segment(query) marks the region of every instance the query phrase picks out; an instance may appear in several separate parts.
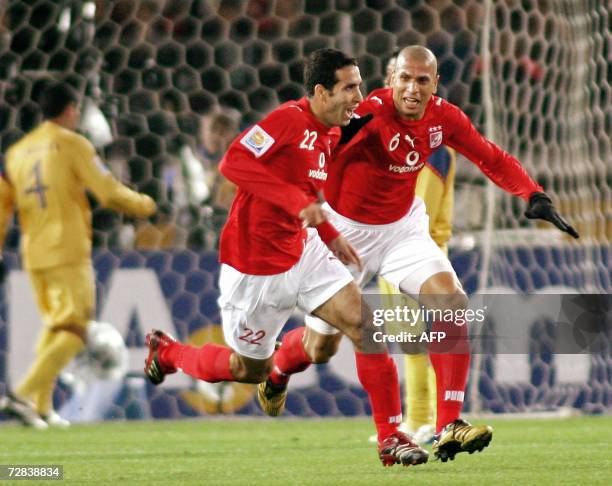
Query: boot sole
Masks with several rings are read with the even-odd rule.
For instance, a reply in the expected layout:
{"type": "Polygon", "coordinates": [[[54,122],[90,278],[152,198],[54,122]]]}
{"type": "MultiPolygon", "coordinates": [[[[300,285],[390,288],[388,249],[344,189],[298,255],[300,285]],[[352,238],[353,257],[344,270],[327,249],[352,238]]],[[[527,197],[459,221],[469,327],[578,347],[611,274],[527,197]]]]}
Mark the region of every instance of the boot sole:
{"type": "Polygon", "coordinates": [[[488,432],[461,446],[458,442],[450,442],[441,446],[435,454],[436,458],[446,463],[449,460],[454,460],[456,454],[463,452],[467,452],[472,455],[475,452],[480,452],[489,445],[492,439],[492,432],[488,432]]]}
{"type": "Polygon", "coordinates": [[[443,462],[447,462],[448,460],[452,461],[457,453],[462,452],[461,446],[458,442],[454,441],[439,446],[438,450],[434,453],[435,457],[443,462]]]}
{"type": "Polygon", "coordinates": [[[404,467],[415,465],[424,464],[428,462],[429,454],[425,451],[415,453],[408,457],[402,458],[401,463],[404,467]]]}
{"type": "Polygon", "coordinates": [[[415,452],[408,456],[404,457],[400,460],[395,456],[391,454],[385,454],[379,455],[379,459],[380,459],[384,467],[390,467],[396,464],[402,464],[402,466],[407,467],[427,463],[429,458],[429,453],[424,450],[419,452],[415,452]]]}
{"type": "Polygon", "coordinates": [[[488,433],[476,438],[467,444],[463,445],[462,450],[471,454],[475,452],[480,452],[489,445],[492,439],[492,432],[488,432],[488,433]]]}

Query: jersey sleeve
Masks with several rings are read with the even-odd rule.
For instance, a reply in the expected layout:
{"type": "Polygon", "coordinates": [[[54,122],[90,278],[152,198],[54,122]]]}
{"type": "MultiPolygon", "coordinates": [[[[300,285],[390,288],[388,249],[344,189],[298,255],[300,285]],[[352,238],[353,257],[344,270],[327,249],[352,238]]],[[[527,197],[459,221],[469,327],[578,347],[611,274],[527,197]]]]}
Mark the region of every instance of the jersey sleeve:
{"type": "Polygon", "coordinates": [[[156,205],[151,197],[132,190],[117,180],[96,154],[92,145],[80,136],[71,141],[72,153],[70,159],[72,163],[72,168],[85,187],[91,191],[102,206],[134,216],[141,217],[148,217],[156,211],[156,205]]]}
{"type": "Polygon", "coordinates": [[[380,89],[374,91],[365,99],[361,102],[355,111],[358,116],[363,116],[367,114],[372,114],[375,116],[381,112],[382,112],[385,106],[385,101],[387,101],[388,95],[384,89],[380,89]]]}
{"type": "Polygon", "coordinates": [[[544,189],[530,177],[517,159],[503,150],[495,144],[488,140],[477,131],[465,113],[458,108],[451,105],[446,105],[452,110],[451,115],[452,119],[451,124],[456,128],[445,143],[460,152],[476,165],[490,179],[497,185],[511,194],[518,196],[528,201],[531,194],[544,189]]]}
{"type": "Polygon", "coordinates": [[[232,144],[220,164],[219,170],[226,178],[244,190],[275,205],[297,217],[301,211],[314,200],[297,186],[286,182],[275,175],[271,166],[275,155],[286,145],[292,143],[297,143],[293,134],[301,133],[299,120],[290,117],[286,110],[273,112],[269,116],[240,135],[232,144]]]}

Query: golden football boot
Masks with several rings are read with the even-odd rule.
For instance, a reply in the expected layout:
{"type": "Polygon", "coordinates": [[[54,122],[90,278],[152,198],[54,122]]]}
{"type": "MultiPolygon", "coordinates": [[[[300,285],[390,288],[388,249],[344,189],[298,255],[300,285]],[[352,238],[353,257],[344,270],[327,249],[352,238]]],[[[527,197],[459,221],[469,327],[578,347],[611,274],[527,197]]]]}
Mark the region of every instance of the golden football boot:
{"type": "Polygon", "coordinates": [[[439,459],[443,462],[454,459],[456,454],[462,452],[468,452],[471,454],[476,451],[481,451],[488,446],[492,439],[493,431],[493,427],[486,425],[472,425],[468,422],[462,419],[458,419],[447,425],[441,432],[438,438],[434,443],[432,451],[436,459],[439,459]]]}
{"type": "Polygon", "coordinates": [[[266,381],[259,384],[257,390],[257,399],[263,411],[270,416],[279,416],[284,411],[287,394],[287,385],[275,385],[269,380],[266,381]]]}

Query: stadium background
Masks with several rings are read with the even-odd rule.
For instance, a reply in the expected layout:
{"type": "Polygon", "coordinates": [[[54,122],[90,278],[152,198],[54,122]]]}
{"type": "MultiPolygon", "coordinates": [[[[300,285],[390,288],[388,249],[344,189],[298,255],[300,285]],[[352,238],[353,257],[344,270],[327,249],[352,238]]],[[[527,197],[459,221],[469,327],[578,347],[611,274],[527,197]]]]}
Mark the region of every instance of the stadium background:
{"type": "MultiPolygon", "coordinates": [[[[174,239],[160,249],[134,249],[133,223],[100,208],[94,210],[95,264],[99,287],[99,318],[113,322],[123,333],[130,348],[130,373],[121,383],[95,383],[86,392],[62,385],[54,397],[74,419],[176,417],[223,412],[259,414],[249,385],[207,386],[172,377],[162,389],[145,384],[141,371],[144,332],[153,325],[167,328],[183,340],[220,339],[216,281],[218,266],[210,235],[215,229],[206,204],[185,194],[191,194],[186,147],[197,152],[200,118],[217,107],[236,109],[245,128],[284,101],[302,96],[300,58],[320,47],[338,47],[358,58],[366,92],[381,86],[386,60],[397,46],[424,43],[438,56],[441,79],[439,94],[463,108],[483,131],[523,161],[531,174],[543,184],[583,237],[572,243],[550,228],[535,228],[521,214],[523,204],[491,188],[469,162],[459,161],[452,261],[468,293],[512,291],[524,295],[536,292],[606,292],[612,291],[610,244],[612,234],[610,48],[609,13],[605,1],[519,1],[489,2],[466,0],[405,1],[366,0],[136,1],[0,1],[2,20],[0,28],[1,152],[40,120],[36,99],[49,79],[67,79],[101,109],[108,124],[91,115],[90,135],[113,170],[125,181],[154,196],[163,209],[148,225],[157,231],[172,226],[174,239]],[[112,140],[101,136],[108,127],[112,140]]],[[[610,349],[597,355],[569,356],[527,353],[518,358],[479,355],[475,358],[467,409],[501,412],[555,411],[564,406],[590,413],[608,412],[612,402],[610,349]]],[[[367,399],[354,378],[350,353],[344,352],[329,365],[315,368],[294,382],[287,409],[295,415],[360,415],[368,411],[367,399]]],[[[2,289],[0,333],[0,388],[23,372],[39,323],[31,314],[24,275],[13,270],[2,289]]],[[[4,251],[8,269],[17,269],[18,228],[11,229],[4,251]]]]}

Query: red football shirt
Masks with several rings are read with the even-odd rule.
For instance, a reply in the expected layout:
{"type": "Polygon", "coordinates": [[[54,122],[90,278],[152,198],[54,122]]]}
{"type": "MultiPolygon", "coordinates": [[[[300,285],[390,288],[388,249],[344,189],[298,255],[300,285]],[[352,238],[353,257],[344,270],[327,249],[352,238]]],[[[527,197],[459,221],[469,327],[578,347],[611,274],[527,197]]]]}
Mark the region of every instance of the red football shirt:
{"type": "Polygon", "coordinates": [[[374,117],[354,138],[346,147],[340,147],[330,167],[329,177],[325,189],[326,199],[337,212],[356,221],[374,225],[391,223],[403,217],[409,210],[413,202],[417,177],[430,154],[443,144],[454,148],[478,166],[483,173],[504,190],[527,200],[532,193],[543,190],[526,172],[517,159],[483,137],[475,128],[465,113],[456,106],[436,96],[432,97],[421,120],[413,121],[400,118],[394,106],[390,87],[373,91],[356,111],[361,115],[373,113],[374,117]]]}
{"type": "MultiPolygon", "coordinates": [[[[240,134],[230,146],[220,165],[220,172],[239,187],[220,239],[220,261],[233,267],[243,273],[254,275],[273,275],[289,270],[299,259],[303,251],[306,232],[298,215],[308,204],[319,199],[319,194],[328,176],[327,167],[333,148],[339,137],[339,127],[328,128],[316,119],[306,98],[295,101],[290,101],[271,112],[265,119],[240,134]]],[[[317,228],[323,241],[328,242],[340,234],[329,223],[325,223],[317,228]]]]}

